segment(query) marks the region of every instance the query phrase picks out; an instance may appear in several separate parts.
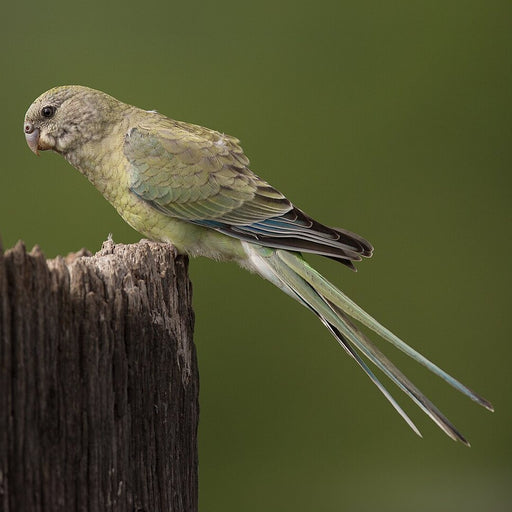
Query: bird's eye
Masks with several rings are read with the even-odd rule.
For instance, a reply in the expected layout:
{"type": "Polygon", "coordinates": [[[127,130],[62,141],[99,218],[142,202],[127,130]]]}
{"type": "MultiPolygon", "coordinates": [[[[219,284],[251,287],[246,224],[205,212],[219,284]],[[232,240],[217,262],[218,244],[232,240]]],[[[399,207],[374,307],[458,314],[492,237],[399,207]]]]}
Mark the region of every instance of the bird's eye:
{"type": "Polygon", "coordinates": [[[57,109],[53,106],[46,106],[41,109],[41,115],[45,118],[51,118],[54,114],[56,110],[57,109]]]}

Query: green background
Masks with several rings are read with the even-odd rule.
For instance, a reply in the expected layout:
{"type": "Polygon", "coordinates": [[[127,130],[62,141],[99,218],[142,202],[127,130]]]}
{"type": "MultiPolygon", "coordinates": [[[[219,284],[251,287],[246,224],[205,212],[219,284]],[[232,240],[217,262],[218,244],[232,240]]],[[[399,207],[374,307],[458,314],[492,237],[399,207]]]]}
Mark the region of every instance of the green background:
{"type": "Polygon", "coordinates": [[[324,223],[346,227],[364,235],[377,247],[373,260],[360,263],[357,275],[331,261],[309,259],[351,297],[418,349],[495,403],[496,414],[489,414],[393,350],[387,351],[461,429],[474,445],[469,449],[448,439],[404,397],[391,388],[424,433],[423,441],[414,435],[314,317],[270,285],[232,265],[196,260],[191,263],[201,384],[200,459],[200,507],[202,511],[433,511],[512,511],[512,401],[510,307],[512,76],[512,5],[509,1],[351,2],[344,1],[162,2],[11,2],[3,8],[1,41],[2,97],[0,196],[0,233],[6,248],[22,238],[29,247],[38,243],[49,258],[85,247],[97,251],[110,231],[117,242],[136,242],[139,238],[82,176],[55,154],[36,157],[27,149],[22,132],[23,115],[34,98],[52,86],[75,83],[99,88],[127,102],[238,136],[251,160],[252,169],[282,191],[300,207],[324,223]]]}

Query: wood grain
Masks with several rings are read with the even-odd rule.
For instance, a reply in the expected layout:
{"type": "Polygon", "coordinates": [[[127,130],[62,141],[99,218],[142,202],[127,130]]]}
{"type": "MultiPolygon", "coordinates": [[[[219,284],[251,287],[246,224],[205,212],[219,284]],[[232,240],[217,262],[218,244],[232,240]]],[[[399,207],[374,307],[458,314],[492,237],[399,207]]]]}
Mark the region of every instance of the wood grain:
{"type": "Polygon", "coordinates": [[[175,255],[172,246],[144,241],[131,245],[117,245],[108,240],[94,257],[86,251],[47,261],[37,246],[29,254],[22,243],[0,255],[0,510],[5,512],[66,511],[197,511],[197,474],[198,372],[193,336],[193,316],[187,258],[175,255]]]}

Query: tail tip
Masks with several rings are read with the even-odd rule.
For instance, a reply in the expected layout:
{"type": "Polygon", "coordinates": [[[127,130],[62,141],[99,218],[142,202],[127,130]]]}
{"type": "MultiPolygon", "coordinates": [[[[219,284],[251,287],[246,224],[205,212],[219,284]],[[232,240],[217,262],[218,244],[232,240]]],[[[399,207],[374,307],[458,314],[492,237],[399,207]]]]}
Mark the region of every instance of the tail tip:
{"type": "Polygon", "coordinates": [[[494,406],[489,401],[485,401],[482,404],[484,408],[491,412],[495,412],[494,406]]]}
{"type": "Polygon", "coordinates": [[[491,402],[480,396],[473,393],[473,397],[472,395],[473,400],[490,412],[494,412],[495,411],[494,407],[491,402]]]}

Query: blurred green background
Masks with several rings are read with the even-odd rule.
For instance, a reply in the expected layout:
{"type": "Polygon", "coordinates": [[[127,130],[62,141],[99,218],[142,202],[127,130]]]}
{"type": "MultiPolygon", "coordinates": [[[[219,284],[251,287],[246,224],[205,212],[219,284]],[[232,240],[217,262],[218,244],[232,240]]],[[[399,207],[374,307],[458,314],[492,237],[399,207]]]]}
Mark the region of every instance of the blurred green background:
{"type": "Polygon", "coordinates": [[[129,103],[238,136],[251,160],[252,169],[288,195],[295,204],[327,224],[343,226],[367,236],[377,248],[373,260],[361,263],[357,275],[330,261],[310,260],[361,305],[414,346],[493,402],[497,413],[489,414],[393,350],[388,351],[470,439],[472,449],[453,443],[396,390],[391,389],[419,425],[425,439],[417,438],[313,316],[272,286],[231,265],[199,260],[191,262],[201,383],[200,459],[200,507],[202,511],[433,511],[512,511],[512,419],[510,255],[511,244],[512,4],[508,1],[425,2],[267,1],[72,3],[59,0],[45,5],[31,0],[5,5],[1,44],[3,121],[0,126],[3,147],[0,177],[0,233],[6,248],[22,238],[29,247],[38,242],[48,258],[83,247],[96,251],[111,231],[116,242],[134,242],[139,239],[89,183],[57,155],[45,154],[36,159],[26,146],[22,131],[23,115],[34,98],[52,86],[75,83],[101,89],[129,103]]]}

